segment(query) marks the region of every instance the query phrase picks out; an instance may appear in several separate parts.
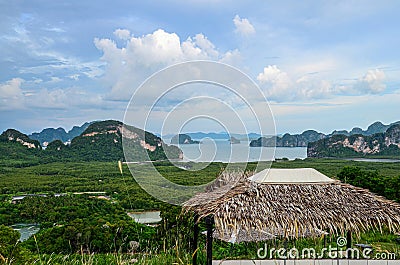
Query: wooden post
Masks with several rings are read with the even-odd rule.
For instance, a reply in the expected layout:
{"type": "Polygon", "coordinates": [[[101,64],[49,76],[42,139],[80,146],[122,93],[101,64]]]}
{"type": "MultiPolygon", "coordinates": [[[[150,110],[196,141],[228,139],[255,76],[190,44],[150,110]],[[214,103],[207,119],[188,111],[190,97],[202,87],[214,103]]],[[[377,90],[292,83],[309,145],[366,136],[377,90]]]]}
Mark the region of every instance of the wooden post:
{"type": "Polygon", "coordinates": [[[197,265],[197,261],[198,241],[199,228],[198,223],[198,215],[195,215],[194,218],[194,228],[193,245],[193,258],[192,263],[193,265],[197,265]]]}
{"type": "Polygon", "coordinates": [[[351,257],[352,250],[351,252],[350,248],[352,247],[352,236],[351,231],[347,231],[346,240],[347,238],[347,243],[346,247],[347,253],[347,257],[348,259],[352,259],[354,257],[351,257]]]}
{"type": "Polygon", "coordinates": [[[212,265],[212,248],[213,232],[213,228],[214,220],[212,215],[210,215],[205,218],[205,220],[207,228],[207,239],[206,243],[207,247],[207,265],[212,265]]]}

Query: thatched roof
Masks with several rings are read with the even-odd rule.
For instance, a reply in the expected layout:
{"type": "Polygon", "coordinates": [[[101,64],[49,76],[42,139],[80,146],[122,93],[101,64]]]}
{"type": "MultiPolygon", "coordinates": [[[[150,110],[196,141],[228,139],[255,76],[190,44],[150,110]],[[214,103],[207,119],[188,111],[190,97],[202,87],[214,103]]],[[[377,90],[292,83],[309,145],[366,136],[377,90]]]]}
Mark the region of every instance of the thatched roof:
{"type": "MultiPolygon", "coordinates": [[[[220,240],[231,243],[252,242],[266,241],[269,240],[276,238],[277,237],[273,235],[267,232],[266,232],[255,230],[248,231],[244,230],[239,230],[235,232],[231,231],[222,231],[214,230],[213,234],[213,238],[219,239],[220,240]]],[[[201,233],[206,234],[207,230],[201,233]]]]}
{"type": "MultiPolygon", "coordinates": [[[[268,183],[259,183],[247,179],[253,175],[249,173],[224,173],[215,183],[208,188],[206,192],[198,194],[183,204],[184,211],[193,211],[198,214],[200,218],[210,215],[214,215],[215,227],[216,232],[222,234],[232,230],[236,233],[241,230],[252,231],[263,231],[275,235],[283,234],[287,237],[302,235],[309,233],[310,236],[318,236],[317,229],[342,234],[346,231],[351,231],[356,233],[373,228],[380,229],[385,225],[392,231],[399,231],[400,225],[400,205],[363,189],[332,180],[325,176],[323,181],[302,181],[298,179],[291,183],[287,181],[281,184],[276,182],[268,183]]],[[[289,174],[295,174],[296,170],[294,168],[289,174]]]]}
{"type": "MultiPolygon", "coordinates": [[[[278,234],[272,234],[267,231],[262,231],[253,229],[251,230],[246,230],[240,229],[236,231],[232,229],[227,230],[223,231],[216,229],[214,229],[213,234],[213,238],[215,238],[227,242],[232,243],[251,242],[255,242],[271,240],[277,238],[284,237],[284,232],[282,231],[278,234]]],[[[317,229],[316,228],[312,234],[308,231],[304,234],[299,234],[295,237],[305,237],[316,236],[320,237],[320,236],[328,234],[327,232],[317,229]]],[[[205,230],[202,234],[206,234],[205,230]]]]}

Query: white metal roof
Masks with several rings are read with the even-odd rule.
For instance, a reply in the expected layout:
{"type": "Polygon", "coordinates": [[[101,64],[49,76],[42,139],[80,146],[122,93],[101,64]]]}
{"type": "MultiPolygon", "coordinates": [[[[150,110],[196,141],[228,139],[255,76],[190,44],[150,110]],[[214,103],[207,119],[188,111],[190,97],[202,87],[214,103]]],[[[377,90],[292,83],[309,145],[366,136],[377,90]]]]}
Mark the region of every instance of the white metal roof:
{"type": "Polygon", "coordinates": [[[333,179],[332,179],[312,168],[306,168],[284,169],[278,169],[272,168],[270,169],[266,169],[257,173],[249,178],[249,180],[254,181],[258,183],[279,184],[302,184],[333,183],[338,181],[333,179]]]}

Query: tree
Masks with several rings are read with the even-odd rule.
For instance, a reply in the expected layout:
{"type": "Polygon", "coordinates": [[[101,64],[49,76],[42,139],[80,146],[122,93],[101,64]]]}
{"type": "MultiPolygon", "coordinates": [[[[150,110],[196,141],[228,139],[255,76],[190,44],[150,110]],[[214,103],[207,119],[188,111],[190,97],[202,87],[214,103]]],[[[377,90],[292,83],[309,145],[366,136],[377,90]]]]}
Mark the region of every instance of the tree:
{"type": "Polygon", "coordinates": [[[346,183],[349,183],[353,185],[357,182],[362,178],[362,172],[360,168],[356,167],[353,167],[345,166],[337,176],[340,180],[346,183]]]}
{"type": "Polygon", "coordinates": [[[20,248],[18,242],[19,244],[20,233],[7,226],[1,225],[0,226],[0,261],[8,264],[19,258],[21,249],[20,248]]]}

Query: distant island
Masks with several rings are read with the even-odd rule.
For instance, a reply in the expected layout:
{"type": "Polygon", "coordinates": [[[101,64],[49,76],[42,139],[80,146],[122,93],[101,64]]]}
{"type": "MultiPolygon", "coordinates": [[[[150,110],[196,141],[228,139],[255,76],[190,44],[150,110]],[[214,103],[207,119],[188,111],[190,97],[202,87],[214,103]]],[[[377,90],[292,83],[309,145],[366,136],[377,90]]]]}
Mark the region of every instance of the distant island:
{"type": "Polygon", "coordinates": [[[231,144],[239,144],[241,141],[238,139],[232,136],[231,136],[229,140],[231,144]]]}
{"type": "Polygon", "coordinates": [[[185,134],[179,134],[174,136],[173,136],[170,143],[173,144],[198,144],[201,142],[193,140],[192,139],[189,135],[185,134]]]}
{"type": "Polygon", "coordinates": [[[285,134],[281,137],[277,136],[271,137],[261,137],[256,140],[252,140],[250,143],[250,147],[303,147],[307,147],[308,143],[322,139],[326,137],[323,133],[319,133],[313,130],[309,130],[299,134],[293,135],[289,134],[285,134]]]}
{"type": "MultiPolygon", "coordinates": [[[[213,132],[186,132],[185,134],[189,136],[193,139],[203,139],[208,138],[216,140],[230,140],[230,137],[234,137],[237,139],[245,141],[254,140],[260,137],[261,137],[261,135],[257,133],[240,134],[238,133],[218,132],[219,133],[213,132]]],[[[173,134],[166,134],[168,135],[163,135],[163,139],[173,139],[171,138],[177,135],[173,134]]]]}
{"type": "Polygon", "coordinates": [[[249,145],[251,147],[308,147],[309,143],[311,143],[330,138],[336,135],[349,136],[356,135],[371,136],[378,133],[384,133],[391,127],[395,125],[400,125],[400,121],[396,122],[386,125],[378,121],[368,126],[367,130],[362,130],[361,128],[355,127],[351,131],[343,130],[335,130],[331,133],[327,135],[317,131],[313,130],[307,130],[300,134],[292,134],[287,133],[282,136],[278,136],[268,137],[263,136],[251,141],[249,145]]]}
{"type": "Polygon", "coordinates": [[[344,158],[353,157],[384,157],[400,159],[400,124],[395,124],[390,127],[384,132],[379,132],[372,135],[367,135],[357,134],[351,135],[339,134],[335,134],[315,142],[309,142],[307,150],[307,156],[319,158],[326,157],[346,157],[344,158]]]}

